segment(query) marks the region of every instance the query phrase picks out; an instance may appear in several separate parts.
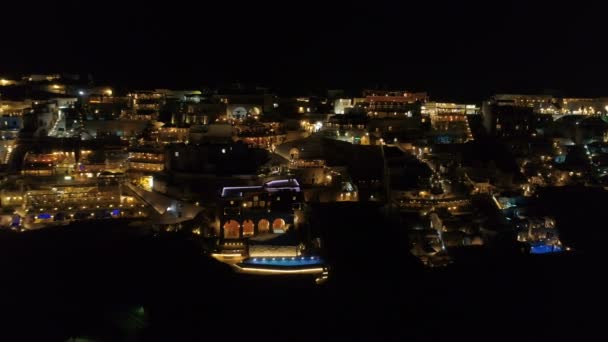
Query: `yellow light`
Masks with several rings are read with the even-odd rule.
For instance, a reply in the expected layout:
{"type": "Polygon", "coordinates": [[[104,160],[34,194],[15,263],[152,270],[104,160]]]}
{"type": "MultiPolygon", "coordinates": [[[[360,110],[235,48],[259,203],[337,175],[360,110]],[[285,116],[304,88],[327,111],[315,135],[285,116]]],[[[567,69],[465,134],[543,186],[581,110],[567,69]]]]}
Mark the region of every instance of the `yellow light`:
{"type": "Polygon", "coordinates": [[[107,89],[106,91],[105,89],[105,94],[108,96],[112,96],[113,92],[111,89],[107,89]]]}
{"type": "Polygon", "coordinates": [[[211,256],[217,259],[229,258],[233,258],[242,257],[242,255],[238,253],[212,253],[211,256]]]}
{"type": "Polygon", "coordinates": [[[259,268],[241,267],[237,265],[240,270],[244,272],[258,273],[269,274],[314,274],[319,273],[324,271],[324,268],[295,269],[273,269],[259,268]]]}

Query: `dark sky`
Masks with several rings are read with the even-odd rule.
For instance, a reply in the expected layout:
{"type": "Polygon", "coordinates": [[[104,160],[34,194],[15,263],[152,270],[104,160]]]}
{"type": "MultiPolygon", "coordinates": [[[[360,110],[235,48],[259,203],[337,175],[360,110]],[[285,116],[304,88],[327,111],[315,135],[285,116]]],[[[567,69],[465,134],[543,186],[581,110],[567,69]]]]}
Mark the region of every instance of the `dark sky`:
{"type": "Polygon", "coordinates": [[[602,5],[578,1],[561,4],[544,1],[484,1],[482,5],[472,1],[369,1],[364,4],[331,1],[273,1],[223,2],[167,0],[158,3],[108,0],[104,1],[67,1],[42,5],[20,1],[15,5],[2,4],[4,25],[10,28],[0,34],[0,74],[20,72],[91,72],[96,79],[138,86],[192,87],[231,81],[256,82],[277,88],[298,89],[331,87],[354,88],[364,86],[384,86],[415,90],[427,90],[436,98],[479,98],[495,92],[524,92],[554,90],[576,95],[608,95],[607,78],[608,11],[602,5]]]}

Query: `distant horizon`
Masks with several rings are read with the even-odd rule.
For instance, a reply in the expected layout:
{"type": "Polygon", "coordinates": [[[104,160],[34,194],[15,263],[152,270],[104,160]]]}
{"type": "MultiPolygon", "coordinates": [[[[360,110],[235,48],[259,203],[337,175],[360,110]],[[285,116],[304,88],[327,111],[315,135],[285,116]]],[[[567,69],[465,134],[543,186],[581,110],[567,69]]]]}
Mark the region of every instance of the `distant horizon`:
{"type": "Polygon", "coordinates": [[[426,87],[418,85],[394,82],[369,82],[365,84],[331,84],[319,81],[308,85],[298,85],[287,82],[246,80],[240,79],[205,79],[192,76],[187,78],[169,76],[155,79],[136,78],[122,77],[114,77],[107,75],[83,72],[63,71],[48,71],[36,70],[21,72],[0,72],[0,77],[19,79],[23,76],[35,74],[68,74],[79,75],[81,80],[89,75],[92,76],[93,84],[103,86],[111,86],[124,90],[147,89],[190,89],[197,90],[207,88],[213,89],[228,88],[234,85],[239,84],[251,88],[255,87],[268,88],[273,92],[283,96],[297,96],[318,95],[328,90],[344,90],[347,96],[357,97],[363,89],[394,90],[403,90],[413,92],[427,92],[432,101],[481,102],[496,94],[541,95],[552,95],[558,97],[608,97],[608,89],[567,90],[557,87],[499,87],[492,88],[479,86],[485,90],[470,92],[458,87],[450,88],[435,86],[429,82],[426,87]]]}

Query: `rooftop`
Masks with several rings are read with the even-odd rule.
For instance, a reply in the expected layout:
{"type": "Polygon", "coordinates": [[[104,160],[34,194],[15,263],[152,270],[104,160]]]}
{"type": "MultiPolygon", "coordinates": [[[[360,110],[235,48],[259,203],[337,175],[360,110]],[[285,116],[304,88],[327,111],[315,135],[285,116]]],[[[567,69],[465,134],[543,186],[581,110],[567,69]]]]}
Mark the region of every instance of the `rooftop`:
{"type": "Polygon", "coordinates": [[[242,197],[243,193],[254,192],[274,192],[284,190],[289,190],[299,192],[300,190],[300,186],[296,179],[280,179],[278,180],[274,180],[267,182],[262,185],[254,186],[248,186],[226,187],[222,188],[222,197],[242,197]]]}

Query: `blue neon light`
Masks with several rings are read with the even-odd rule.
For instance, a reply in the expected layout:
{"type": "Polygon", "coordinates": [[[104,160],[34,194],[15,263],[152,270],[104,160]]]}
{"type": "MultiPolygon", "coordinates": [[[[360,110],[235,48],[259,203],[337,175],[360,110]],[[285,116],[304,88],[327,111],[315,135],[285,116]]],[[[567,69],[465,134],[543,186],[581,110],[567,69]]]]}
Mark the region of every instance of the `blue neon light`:
{"type": "Polygon", "coordinates": [[[322,259],[318,257],[314,256],[309,256],[307,257],[276,257],[256,258],[252,258],[248,259],[243,262],[245,264],[257,265],[280,266],[286,267],[297,266],[301,266],[320,265],[324,263],[322,259]]]}
{"type": "Polygon", "coordinates": [[[115,216],[119,216],[120,215],[120,211],[119,209],[115,209],[111,211],[111,215],[115,216]]]}
{"type": "Polygon", "coordinates": [[[49,219],[53,216],[51,214],[47,213],[42,213],[37,215],[39,219],[49,219]]]}

